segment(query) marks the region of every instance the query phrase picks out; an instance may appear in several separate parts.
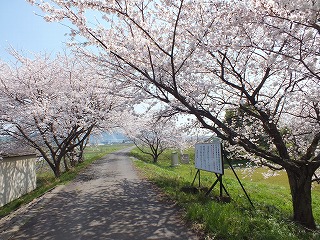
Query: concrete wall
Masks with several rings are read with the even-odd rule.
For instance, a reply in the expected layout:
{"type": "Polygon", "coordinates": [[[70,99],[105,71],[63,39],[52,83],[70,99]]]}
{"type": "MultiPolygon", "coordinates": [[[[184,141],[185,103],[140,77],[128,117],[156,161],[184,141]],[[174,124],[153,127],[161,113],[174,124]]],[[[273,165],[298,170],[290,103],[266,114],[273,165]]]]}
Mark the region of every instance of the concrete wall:
{"type": "Polygon", "coordinates": [[[36,187],[36,172],[35,165],[36,161],[36,157],[33,153],[32,155],[19,156],[11,157],[5,157],[0,160],[0,207],[19,197],[35,189],[36,187]]]}

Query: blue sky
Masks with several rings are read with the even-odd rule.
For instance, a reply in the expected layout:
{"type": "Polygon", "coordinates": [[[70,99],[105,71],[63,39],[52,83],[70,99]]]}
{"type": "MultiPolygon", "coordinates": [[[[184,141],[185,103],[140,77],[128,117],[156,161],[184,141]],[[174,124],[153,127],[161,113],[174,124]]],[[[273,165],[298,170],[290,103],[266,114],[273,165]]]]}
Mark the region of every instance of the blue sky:
{"type": "Polygon", "coordinates": [[[64,50],[66,45],[63,43],[68,41],[68,36],[63,35],[68,32],[68,28],[58,23],[48,23],[39,16],[35,15],[34,12],[41,14],[41,10],[36,7],[32,6],[24,0],[5,0],[1,2],[0,13],[0,59],[7,61],[11,59],[6,50],[10,45],[19,51],[23,51],[26,55],[29,52],[44,52],[53,53],[64,50]]]}

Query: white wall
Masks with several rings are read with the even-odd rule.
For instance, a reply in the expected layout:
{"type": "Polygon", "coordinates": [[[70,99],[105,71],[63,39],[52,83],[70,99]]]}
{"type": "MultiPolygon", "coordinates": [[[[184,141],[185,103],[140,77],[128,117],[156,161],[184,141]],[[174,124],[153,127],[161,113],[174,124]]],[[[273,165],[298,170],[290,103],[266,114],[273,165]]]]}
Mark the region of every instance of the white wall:
{"type": "Polygon", "coordinates": [[[23,156],[3,158],[0,162],[0,206],[2,206],[17,198],[35,189],[36,187],[36,172],[35,165],[36,159],[35,155],[26,155],[28,156],[23,156]]]}

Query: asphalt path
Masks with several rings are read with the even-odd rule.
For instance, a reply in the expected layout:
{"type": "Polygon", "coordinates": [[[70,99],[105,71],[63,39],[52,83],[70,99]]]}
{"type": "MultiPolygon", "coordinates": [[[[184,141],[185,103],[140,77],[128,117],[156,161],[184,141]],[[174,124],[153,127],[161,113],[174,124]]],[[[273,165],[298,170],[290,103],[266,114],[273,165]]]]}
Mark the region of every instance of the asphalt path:
{"type": "Polygon", "coordinates": [[[146,239],[200,239],[190,229],[181,218],[181,210],[172,202],[164,200],[159,191],[154,185],[139,177],[128,154],[129,148],[107,155],[94,163],[83,172],[70,184],[56,188],[25,208],[0,221],[0,240],[12,239],[16,240],[25,239],[49,240],[54,239],[60,240],[89,239],[141,240],[146,239]]]}

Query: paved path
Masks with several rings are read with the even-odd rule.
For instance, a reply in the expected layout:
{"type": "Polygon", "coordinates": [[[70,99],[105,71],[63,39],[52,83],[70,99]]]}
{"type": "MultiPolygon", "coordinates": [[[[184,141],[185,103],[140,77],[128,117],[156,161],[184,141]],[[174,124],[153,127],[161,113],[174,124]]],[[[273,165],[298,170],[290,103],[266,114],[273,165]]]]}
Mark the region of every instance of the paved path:
{"type": "Polygon", "coordinates": [[[138,177],[127,154],[128,148],[106,156],[93,164],[74,181],[68,185],[59,187],[50,193],[45,194],[43,198],[27,207],[24,212],[18,212],[12,217],[0,222],[0,240],[11,239],[17,240],[22,239],[37,239],[41,240],[52,239],[62,240],[85,239],[115,239],[123,240],[128,239],[132,240],[155,239],[199,239],[185,225],[181,219],[178,208],[172,203],[164,202],[159,196],[159,192],[153,185],[138,177]]]}

